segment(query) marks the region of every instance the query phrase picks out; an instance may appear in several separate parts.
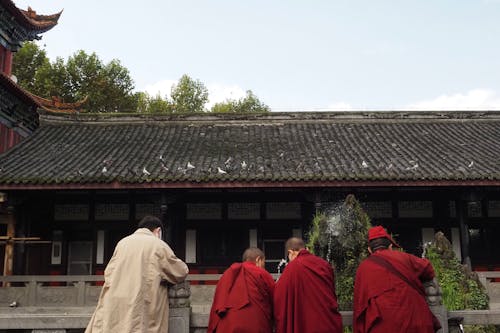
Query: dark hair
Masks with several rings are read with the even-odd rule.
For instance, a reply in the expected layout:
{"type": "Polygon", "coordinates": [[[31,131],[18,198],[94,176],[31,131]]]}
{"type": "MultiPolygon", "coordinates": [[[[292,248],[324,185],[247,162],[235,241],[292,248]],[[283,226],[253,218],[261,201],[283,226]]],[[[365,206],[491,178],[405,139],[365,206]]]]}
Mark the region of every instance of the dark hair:
{"type": "Polygon", "coordinates": [[[391,245],[391,241],[389,239],[382,237],[381,238],[377,238],[370,241],[369,241],[368,245],[371,249],[374,252],[380,249],[386,249],[391,245]]]}
{"type": "Polygon", "coordinates": [[[138,228],[146,228],[152,231],[158,227],[163,228],[163,224],[161,220],[158,218],[153,216],[149,216],[149,215],[141,219],[139,223],[138,224],[138,228]]]}

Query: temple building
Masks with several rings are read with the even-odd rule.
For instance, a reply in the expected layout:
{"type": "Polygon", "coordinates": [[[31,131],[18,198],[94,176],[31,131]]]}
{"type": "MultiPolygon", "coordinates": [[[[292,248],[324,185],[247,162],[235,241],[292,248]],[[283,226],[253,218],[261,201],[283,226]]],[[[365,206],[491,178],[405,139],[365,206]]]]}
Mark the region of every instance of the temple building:
{"type": "Polygon", "coordinates": [[[33,9],[24,10],[17,8],[11,0],[0,0],[0,104],[0,153],[10,148],[32,133],[38,127],[38,115],[36,111],[40,104],[33,98],[31,94],[20,87],[16,83],[16,79],[12,75],[12,62],[13,54],[22,46],[22,42],[40,39],[40,34],[49,30],[56,25],[61,13],[53,15],[38,15],[33,9]]]}
{"type": "Polygon", "coordinates": [[[167,115],[61,114],[44,110],[40,116],[40,125],[33,135],[2,155],[0,159],[0,189],[6,196],[5,206],[15,224],[15,237],[40,240],[15,244],[13,274],[43,275],[52,274],[101,274],[118,240],[134,231],[137,221],[145,214],[160,216],[167,226],[165,237],[179,256],[188,262],[192,272],[207,273],[221,272],[232,262],[238,260],[244,248],[257,245],[265,250],[269,270],[274,273],[283,254],[283,242],[292,235],[305,236],[315,212],[343,201],[352,192],[363,204],[373,223],[387,226],[407,251],[420,254],[424,243],[432,239],[435,231],[442,230],[451,241],[459,258],[476,268],[493,269],[500,267],[500,247],[494,238],[500,231],[500,112],[328,112],[278,113],[247,115],[167,115]]]}
{"type": "MultiPolygon", "coordinates": [[[[50,15],[39,15],[32,9],[24,10],[17,8],[11,0],[0,0],[0,153],[3,153],[31,135],[39,126],[39,111],[48,111],[58,113],[72,113],[81,109],[87,99],[74,103],[64,103],[55,96],[49,100],[32,94],[18,85],[16,77],[12,73],[13,54],[21,48],[23,42],[41,39],[40,35],[54,27],[57,23],[61,13],[50,15]]],[[[14,223],[4,204],[6,197],[3,191],[0,195],[0,251],[1,257],[6,259],[1,261],[4,275],[12,275],[12,261],[14,241],[27,241],[27,239],[16,239],[14,223]]]]}
{"type": "Polygon", "coordinates": [[[11,0],[0,0],[0,90],[0,187],[0,259],[0,267],[6,275],[101,275],[117,242],[134,230],[138,220],[146,214],[159,215],[167,226],[165,238],[189,265],[192,273],[219,273],[239,257],[247,246],[259,246],[266,252],[268,271],[275,272],[283,255],[283,242],[290,236],[306,236],[314,214],[341,202],[352,192],[361,202],[374,223],[387,226],[407,251],[418,254],[437,230],[443,231],[451,241],[459,258],[477,269],[500,269],[500,247],[494,238],[500,230],[500,112],[314,112],[235,115],[210,114],[178,115],[80,114],[85,101],[65,103],[54,97],[47,99],[32,95],[17,85],[11,75],[12,54],[27,40],[32,40],[56,25],[60,14],[44,16],[17,8],[11,0]]]}

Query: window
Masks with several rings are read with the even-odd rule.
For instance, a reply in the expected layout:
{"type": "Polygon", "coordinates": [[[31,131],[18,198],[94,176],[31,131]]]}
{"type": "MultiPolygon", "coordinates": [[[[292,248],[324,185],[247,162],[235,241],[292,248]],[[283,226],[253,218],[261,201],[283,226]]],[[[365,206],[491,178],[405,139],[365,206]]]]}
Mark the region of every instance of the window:
{"type": "Polygon", "coordinates": [[[89,241],[75,241],[69,242],[68,257],[68,275],[90,275],[92,266],[92,249],[93,243],[89,241]]]}

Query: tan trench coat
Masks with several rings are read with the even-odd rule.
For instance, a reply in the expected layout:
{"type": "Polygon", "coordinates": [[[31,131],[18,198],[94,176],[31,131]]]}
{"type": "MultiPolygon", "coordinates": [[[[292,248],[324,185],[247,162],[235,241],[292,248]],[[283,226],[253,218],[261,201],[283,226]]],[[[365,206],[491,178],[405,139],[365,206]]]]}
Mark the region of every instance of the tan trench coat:
{"type": "Polygon", "coordinates": [[[105,280],[96,309],[85,332],[90,333],[119,333],[144,332],[151,333],[155,332],[168,333],[168,289],[161,281],[167,281],[173,284],[182,282],[188,274],[188,267],[184,262],[177,258],[171,248],[163,241],[159,239],[147,228],[141,228],[129,236],[122,239],[117,245],[113,255],[105,270],[105,280]]]}

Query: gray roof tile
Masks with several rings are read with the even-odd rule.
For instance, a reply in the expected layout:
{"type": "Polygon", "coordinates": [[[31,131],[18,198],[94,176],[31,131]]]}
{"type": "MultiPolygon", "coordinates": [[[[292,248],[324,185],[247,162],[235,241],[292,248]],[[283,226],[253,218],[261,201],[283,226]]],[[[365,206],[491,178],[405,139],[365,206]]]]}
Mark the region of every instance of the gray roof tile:
{"type": "Polygon", "coordinates": [[[491,117],[471,116],[466,119],[458,117],[418,117],[402,118],[393,115],[385,118],[381,115],[356,117],[316,116],[302,114],[289,117],[280,116],[243,119],[238,118],[200,119],[179,118],[128,120],[107,119],[98,121],[84,120],[45,121],[34,135],[0,157],[0,185],[24,184],[33,185],[66,184],[89,184],[118,182],[126,184],[148,183],[266,182],[341,181],[424,181],[500,180],[500,116],[491,117]]]}

